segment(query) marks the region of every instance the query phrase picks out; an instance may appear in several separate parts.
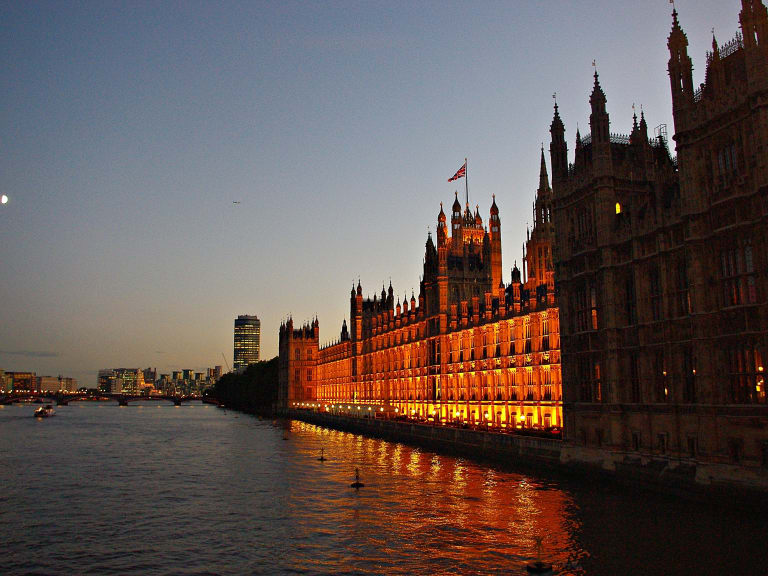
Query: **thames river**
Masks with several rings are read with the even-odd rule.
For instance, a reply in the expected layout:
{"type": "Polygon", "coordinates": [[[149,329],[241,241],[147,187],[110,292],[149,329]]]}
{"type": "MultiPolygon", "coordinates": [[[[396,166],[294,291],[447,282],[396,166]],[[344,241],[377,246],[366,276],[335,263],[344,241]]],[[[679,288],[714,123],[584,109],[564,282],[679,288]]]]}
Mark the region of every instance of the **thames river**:
{"type": "Polygon", "coordinates": [[[541,538],[542,557],[554,565],[556,574],[612,575],[641,574],[764,574],[768,560],[766,520],[758,511],[746,513],[595,483],[559,480],[496,468],[403,445],[293,422],[264,420],[196,403],[175,407],[165,402],[128,405],[79,403],[57,408],[57,416],[43,421],[32,418],[33,405],[0,407],[0,574],[525,574],[525,564],[536,556],[536,538],[541,538]],[[358,490],[350,488],[357,467],[364,487],[358,490]],[[322,448],[326,461],[318,461],[322,448]]]}

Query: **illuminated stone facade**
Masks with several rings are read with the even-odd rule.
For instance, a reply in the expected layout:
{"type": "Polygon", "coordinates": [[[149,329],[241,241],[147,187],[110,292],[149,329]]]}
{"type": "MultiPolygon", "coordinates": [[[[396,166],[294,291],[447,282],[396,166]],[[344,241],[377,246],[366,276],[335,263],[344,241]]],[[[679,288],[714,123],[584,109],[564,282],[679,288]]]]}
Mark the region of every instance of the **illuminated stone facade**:
{"type": "Polygon", "coordinates": [[[542,150],[540,184],[534,207],[535,225],[527,240],[522,273],[515,265],[509,286],[502,283],[502,255],[499,211],[494,197],[486,229],[477,207],[474,213],[455,198],[451,211],[450,228],[441,205],[435,243],[431,235],[427,238],[423,274],[418,296],[395,298],[392,287],[364,300],[360,283],[351,290],[349,326],[344,322],[338,342],[318,349],[318,322],[295,331],[291,319],[280,328],[280,401],[285,405],[311,403],[329,410],[375,411],[443,422],[464,422],[482,426],[548,428],[562,425],[559,337],[559,316],[555,297],[552,252],[551,191],[542,150]]]}
{"type": "Polygon", "coordinates": [[[721,48],[715,41],[706,66],[706,83],[694,89],[686,38],[675,11],[668,45],[677,159],[670,157],[662,129],[650,139],[643,114],[626,137],[610,133],[605,97],[596,75],[591,99],[590,136],[576,135],[574,164],[568,165],[564,128],[556,107],[550,133],[558,287],[561,299],[565,432],[571,458],[600,461],[609,469],[622,463],[655,461],[675,469],[685,465],[702,482],[734,479],[768,486],[768,406],[766,402],[764,370],[768,340],[768,102],[768,14],[760,0],[743,0],[740,18],[743,34],[721,48]]]}

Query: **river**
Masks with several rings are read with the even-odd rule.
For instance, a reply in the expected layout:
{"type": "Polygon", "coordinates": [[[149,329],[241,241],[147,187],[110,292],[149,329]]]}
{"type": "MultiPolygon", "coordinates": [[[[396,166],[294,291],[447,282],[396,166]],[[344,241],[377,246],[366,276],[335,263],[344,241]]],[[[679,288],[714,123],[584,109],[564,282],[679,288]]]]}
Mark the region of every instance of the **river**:
{"type": "Polygon", "coordinates": [[[766,518],[758,511],[731,510],[624,488],[523,474],[403,445],[322,428],[301,422],[265,420],[196,403],[175,407],[165,402],[139,402],[130,406],[84,402],[56,408],[56,416],[42,421],[32,417],[34,405],[0,406],[0,574],[189,574],[525,574],[525,564],[536,556],[536,538],[541,538],[542,556],[555,567],[555,574],[594,575],[664,574],[764,574],[768,565],[766,518]],[[364,488],[351,489],[357,467],[364,488]]]}

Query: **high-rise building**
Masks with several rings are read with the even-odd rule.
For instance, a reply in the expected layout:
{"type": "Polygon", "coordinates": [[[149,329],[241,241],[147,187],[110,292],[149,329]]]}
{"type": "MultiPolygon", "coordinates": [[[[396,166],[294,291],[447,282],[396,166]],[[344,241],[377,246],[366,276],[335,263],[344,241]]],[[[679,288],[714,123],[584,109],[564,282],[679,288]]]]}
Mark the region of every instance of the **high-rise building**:
{"type": "Polygon", "coordinates": [[[611,133],[605,95],[595,74],[590,121],[591,134],[582,138],[577,130],[574,163],[569,165],[563,125],[556,107],[551,129],[557,279],[561,302],[565,434],[570,457],[612,467],[649,461],[660,470],[681,470],[702,482],[737,481],[768,486],[768,403],[764,378],[768,339],[768,75],[768,13],[761,0],[742,0],[741,34],[720,47],[714,37],[705,68],[705,82],[695,89],[687,39],[675,12],[667,43],[677,157],[670,156],[663,127],[650,139],[643,114],[634,118],[629,135],[611,133]]]}
{"type": "Polygon", "coordinates": [[[237,372],[241,372],[250,364],[260,361],[260,321],[257,316],[241,315],[234,320],[234,350],[233,369],[237,372]]]}

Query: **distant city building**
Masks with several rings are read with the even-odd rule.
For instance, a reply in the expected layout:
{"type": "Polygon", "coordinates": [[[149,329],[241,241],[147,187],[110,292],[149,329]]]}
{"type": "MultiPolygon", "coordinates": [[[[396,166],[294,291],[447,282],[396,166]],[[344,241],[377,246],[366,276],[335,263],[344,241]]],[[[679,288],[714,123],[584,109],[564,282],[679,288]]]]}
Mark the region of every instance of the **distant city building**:
{"type": "Polygon", "coordinates": [[[143,377],[145,386],[149,386],[153,387],[157,379],[157,368],[147,368],[143,370],[143,377]]]}
{"type": "Polygon", "coordinates": [[[59,377],[39,376],[36,380],[36,387],[39,392],[55,392],[62,391],[73,392],[77,390],[77,380],[72,378],[57,376],[59,377]]]}
{"type": "Polygon", "coordinates": [[[37,384],[36,375],[34,372],[14,371],[5,372],[7,381],[10,380],[10,384],[12,391],[16,392],[19,391],[24,391],[33,392],[37,390],[37,384]]]}
{"type": "Polygon", "coordinates": [[[0,392],[10,392],[12,388],[12,383],[9,377],[6,377],[6,374],[4,370],[0,370],[0,392]]]}
{"type": "Polygon", "coordinates": [[[140,369],[117,368],[113,369],[103,369],[99,371],[98,378],[98,383],[99,389],[103,392],[117,394],[121,393],[130,394],[139,394],[144,387],[144,372],[140,369]]]}
{"type": "Polygon", "coordinates": [[[239,315],[234,322],[234,357],[233,368],[237,373],[243,370],[250,364],[260,361],[260,321],[257,316],[239,315]]]}

